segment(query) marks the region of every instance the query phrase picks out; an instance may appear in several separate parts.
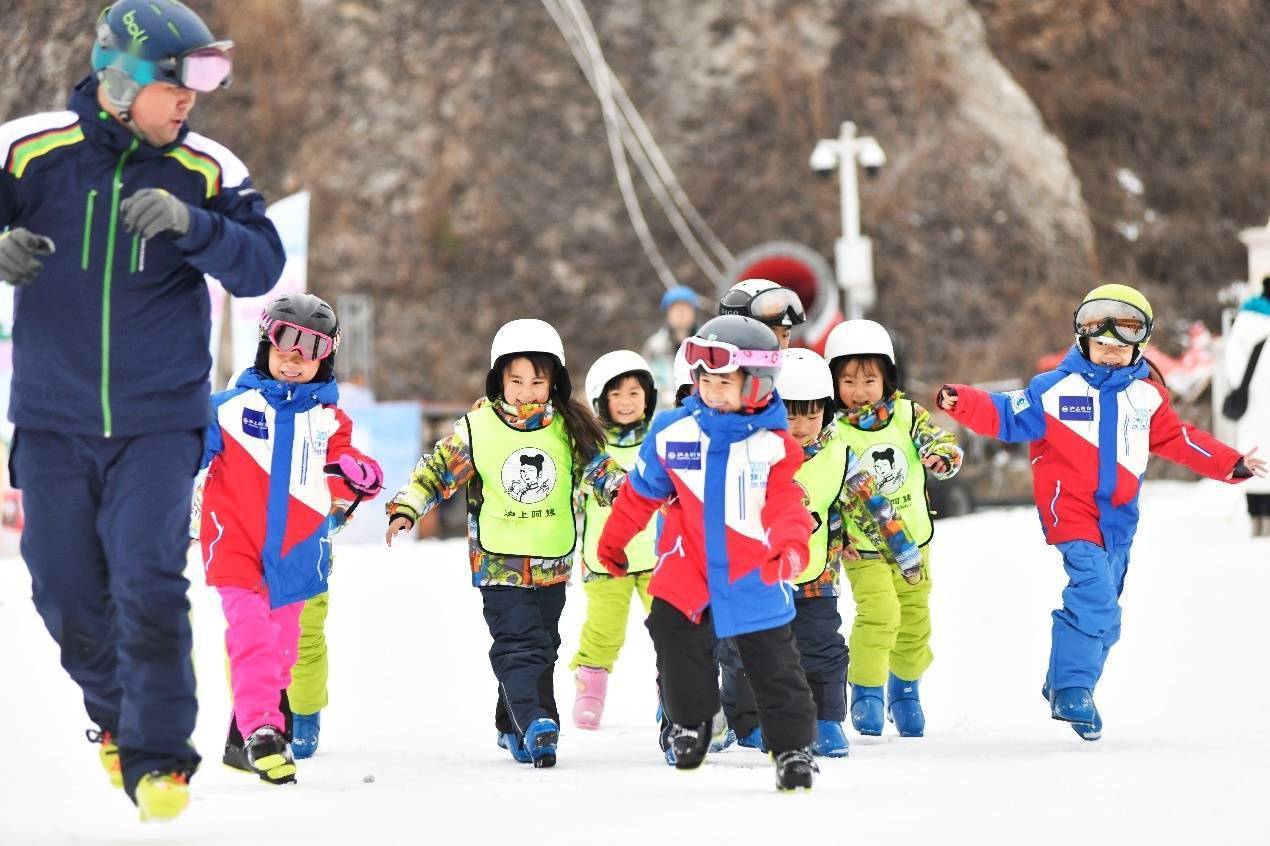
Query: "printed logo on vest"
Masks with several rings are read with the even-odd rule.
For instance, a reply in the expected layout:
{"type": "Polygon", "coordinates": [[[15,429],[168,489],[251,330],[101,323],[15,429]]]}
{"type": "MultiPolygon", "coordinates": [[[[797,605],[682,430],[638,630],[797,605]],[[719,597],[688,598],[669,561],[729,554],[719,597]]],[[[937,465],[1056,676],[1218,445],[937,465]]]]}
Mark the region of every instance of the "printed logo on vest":
{"type": "Polygon", "coordinates": [[[515,451],[506,460],[501,471],[501,481],[506,492],[514,499],[523,504],[531,504],[539,502],[547,498],[555,487],[557,479],[557,469],[551,457],[541,450],[533,447],[526,447],[515,451]]]}
{"type": "Polygon", "coordinates": [[[1092,422],[1094,418],[1094,405],[1093,398],[1088,396],[1060,396],[1059,403],[1059,420],[1085,421],[1092,422]]]}
{"type": "Polygon", "coordinates": [[[900,490],[908,480],[909,472],[908,461],[902,449],[896,446],[883,444],[871,447],[866,451],[864,458],[877,482],[879,493],[888,496],[900,490]]]}
{"type": "Polygon", "coordinates": [[[269,432],[265,412],[251,409],[244,409],[242,415],[242,429],[246,435],[260,439],[269,439],[269,432]]]}
{"type": "Polygon", "coordinates": [[[701,455],[701,442],[682,442],[668,441],[666,445],[666,468],[671,469],[700,470],[702,466],[701,455]]]}

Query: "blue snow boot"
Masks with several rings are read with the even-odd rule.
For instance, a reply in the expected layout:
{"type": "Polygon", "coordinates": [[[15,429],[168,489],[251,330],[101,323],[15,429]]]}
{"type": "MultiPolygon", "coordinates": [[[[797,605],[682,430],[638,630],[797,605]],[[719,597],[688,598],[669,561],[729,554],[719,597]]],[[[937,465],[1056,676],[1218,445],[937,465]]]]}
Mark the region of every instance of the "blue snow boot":
{"type": "Polygon", "coordinates": [[[320,724],[320,711],[309,715],[293,713],[293,733],[292,746],[293,756],[297,759],[306,759],[312,757],[317,750],[319,742],[320,724]]]}
{"type": "Polygon", "coordinates": [[[811,748],[815,755],[825,757],[847,757],[849,753],[849,744],[841,722],[829,720],[818,720],[815,740],[811,748]]]}
{"type": "Polygon", "coordinates": [[[535,768],[542,768],[553,767],[556,763],[556,746],[559,736],[559,725],[554,721],[545,717],[534,720],[525,731],[524,746],[528,753],[535,768]]]}
{"type": "Polygon", "coordinates": [[[881,736],[884,722],[884,713],[883,690],[882,686],[870,687],[851,684],[851,700],[850,715],[854,729],[860,734],[870,736],[881,736]]]}
{"type": "Polygon", "coordinates": [[[761,727],[757,727],[744,737],[738,737],[737,740],[738,745],[748,748],[757,749],[763,752],[768,752],[761,730],[761,727]]]}
{"type": "Polygon", "coordinates": [[[709,752],[714,753],[720,752],[738,742],[737,734],[729,727],[722,735],[712,739],[711,743],[709,747],[709,752]]]}
{"type": "Polygon", "coordinates": [[[513,758],[520,763],[532,763],[532,758],[526,750],[520,740],[515,733],[499,733],[497,742],[499,747],[509,750],[513,758]]]}
{"type": "Polygon", "coordinates": [[[1054,692],[1045,683],[1042,690],[1042,695],[1050,704],[1053,719],[1070,723],[1074,732],[1084,740],[1093,741],[1100,739],[1103,723],[1089,690],[1082,688],[1068,688],[1054,692]]]}
{"type": "Polygon", "coordinates": [[[902,737],[922,737],[924,733],[925,720],[919,697],[919,680],[906,681],[891,673],[888,678],[887,689],[888,717],[895,725],[897,730],[902,737]]]}

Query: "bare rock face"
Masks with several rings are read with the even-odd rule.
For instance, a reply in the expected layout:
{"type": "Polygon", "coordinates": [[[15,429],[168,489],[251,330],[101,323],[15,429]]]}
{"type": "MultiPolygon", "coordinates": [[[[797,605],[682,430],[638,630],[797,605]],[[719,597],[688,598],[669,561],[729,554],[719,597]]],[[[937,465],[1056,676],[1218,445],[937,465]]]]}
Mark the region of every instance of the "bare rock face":
{"type": "MultiPolygon", "coordinates": [[[[1035,56],[1085,58],[1140,15],[1135,5],[1083,0],[1092,34],[1074,35],[1077,25],[1061,3],[1042,16],[1007,0],[882,0],[873,4],[806,0],[659,0],[602,4],[587,3],[608,60],[648,122],[691,199],[734,253],[772,238],[801,241],[829,255],[838,230],[837,183],[817,181],[805,164],[813,143],[849,118],[885,145],[890,163],[876,179],[862,181],[863,228],[873,238],[880,299],[875,316],[907,342],[912,373],[929,381],[1024,375],[1038,356],[1068,342],[1072,302],[1097,281],[1111,243],[1104,204],[1090,201],[1089,182],[1109,169],[1102,139],[1087,156],[1086,135],[1066,122],[1081,89],[1058,96],[1035,56]]],[[[657,324],[660,286],[635,238],[616,187],[599,107],[554,23],[540,3],[454,3],[447,0],[246,0],[190,3],[238,45],[234,86],[201,98],[193,124],[238,152],[270,199],[306,187],[314,192],[310,281],[316,292],[333,299],[346,292],[372,293],[376,302],[375,387],[384,398],[469,399],[481,390],[492,332],[514,316],[552,320],[564,336],[576,384],[592,359],[611,348],[638,347],[657,324]]],[[[18,21],[0,61],[0,119],[63,104],[68,86],[86,72],[92,22],[71,4],[8,0],[5,19],[18,21]]],[[[640,192],[654,232],[676,276],[704,293],[712,290],[645,192],[640,192]]],[[[1158,183],[1144,172],[1148,198],[1173,227],[1199,226],[1207,207],[1155,200],[1158,183]]],[[[1261,220],[1220,198],[1234,229],[1261,220]]],[[[1233,115],[1245,143],[1259,118],[1246,110],[1233,115]]],[[[1265,46],[1250,34],[1231,50],[1254,56],[1265,46]]],[[[1130,137],[1152,114],[1138,111],[1118,130],[1130,137]]],[[[1223,163],[1194,150],[1196,166],[1215,170],[1223,163]]],[[[1254,171],[1263,158],[1251,146],[1244,156],[1254,171]]],[[[1089,74],[1082,84],[1115,91],[1089,74]]],[[[1103,117],[1108,132],[1119,125],[1115,113],[1103,117]]],[[[1263,12],[1247,3],[1247,24],[1263,12]]]]}

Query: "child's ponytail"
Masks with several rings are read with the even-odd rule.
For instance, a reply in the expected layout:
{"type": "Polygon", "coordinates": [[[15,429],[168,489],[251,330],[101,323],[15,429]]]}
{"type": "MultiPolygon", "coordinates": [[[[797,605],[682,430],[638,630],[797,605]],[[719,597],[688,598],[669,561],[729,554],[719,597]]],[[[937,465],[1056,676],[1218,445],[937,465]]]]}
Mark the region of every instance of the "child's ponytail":
{"type": "Polygon", "coordinates": [[[595,414],[585,404],[562,391],[562,380],[553,379],[551,393],[554,408],[561,417],[576,456],[585,465],[606,448],[607,436],[595,414]]]}

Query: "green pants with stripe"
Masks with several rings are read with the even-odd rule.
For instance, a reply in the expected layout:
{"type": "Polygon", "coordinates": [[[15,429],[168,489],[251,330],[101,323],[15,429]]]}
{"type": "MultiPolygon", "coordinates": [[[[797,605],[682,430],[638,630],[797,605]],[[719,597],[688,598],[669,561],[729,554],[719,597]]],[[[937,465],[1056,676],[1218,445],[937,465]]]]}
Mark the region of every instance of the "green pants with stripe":
{"type": "Polygon", "coordinates": [[[919,680],[934,658],[929,643],[931,632],[929,597],[932,585],[930,574],[929,547],[922,549],[922,580],[916,585],[909,585],[894,566],[881,559],[842,561],[857,608],[849,639],[849,664],[847,678],[850,684],[874,687],[885,685],[889,671],[904,680],[919,680]]]}
{"type": "Polygon", "coordinates": [[[322,710],[328,703],[327,681],[329,672],[325,631],[325,624],[328,608],[329,592],[325,592],[306,601],[300,617],[300,634],[296,662],[292,670],[292,682],[288,690],[288,697],[293,713],[309,715],[322,710]]]}
{"type": "Polygon", "coordinates": [[[579,641],[579,648],[570,664],[570,669],[575,670],[581,666],[600,668],[611,672],[625,640],[632,595],[637,593],[646,617],[651,607],[652,598],[647,592],[652,575],[650,571],[620,578],[601,578],[582,582],[588,599],[586,615],[579,641]]]}

